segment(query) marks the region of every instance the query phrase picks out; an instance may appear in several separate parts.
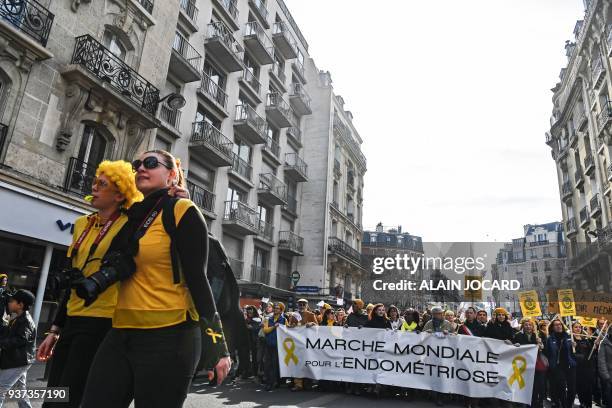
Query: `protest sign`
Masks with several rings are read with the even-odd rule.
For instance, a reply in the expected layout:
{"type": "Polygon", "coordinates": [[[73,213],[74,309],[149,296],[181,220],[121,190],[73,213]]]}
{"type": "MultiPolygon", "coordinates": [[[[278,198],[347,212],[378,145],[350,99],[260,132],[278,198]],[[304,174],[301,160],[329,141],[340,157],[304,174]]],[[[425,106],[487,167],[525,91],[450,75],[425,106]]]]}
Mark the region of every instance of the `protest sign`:
{"type": "Polygon", "coordinates": [[[519,346],[507,345],[502,341],[471,336],[453,335],[434,336],[430,334],[366,328],[352,328],[317,326],[309,328],[287,328],[281,325],[277,331],[279,363],[281,377],[308,378],[323,380],[390,385],[464,395],[477,398],[497,398],[520,403],[530,404],[537,351],[536,345],[519,346]]]}
{"type": "Polygon", "coordinates": [[[519,294],[519,300],[522,313],[523,317],[537,317],[542,315],[537,292],[534,290],[529,291],[521,292],[519,294]]]}
{"type": "MultiPolygon", "coordinates": [[[[612,321],[612,293],[608,293],[588,291],[573,291],[575,306],[577,315],[584,317],[601,318],[612,321]]],[[[547,292],[548,312],[554,315],[560,313],[558,298],[557,292],[552,290],[547,292]]]]}
{"type": "Polygon", "coordinates": [[[560,316],[564,317],[571,316],[576,316],[576,307],[574,299],[573,290],[571,289],[559,289],[557,291],[559,308],[559,312],[560,316]]]}

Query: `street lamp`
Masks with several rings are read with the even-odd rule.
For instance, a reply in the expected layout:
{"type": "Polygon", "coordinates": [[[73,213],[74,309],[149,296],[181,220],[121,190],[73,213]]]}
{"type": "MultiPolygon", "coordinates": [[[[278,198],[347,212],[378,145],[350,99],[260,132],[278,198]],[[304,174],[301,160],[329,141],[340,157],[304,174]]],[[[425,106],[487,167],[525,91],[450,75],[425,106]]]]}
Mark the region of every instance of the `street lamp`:
{"type": "Polygon", "coordinates": [[[180,109],[185,106],[186,102],[186,100],[181,94],[175,93],[171,93],[157,101],[158,104],[164,101],[165,100],[167,100],[166,104],[173,110],[177,110],[180,109]]]}

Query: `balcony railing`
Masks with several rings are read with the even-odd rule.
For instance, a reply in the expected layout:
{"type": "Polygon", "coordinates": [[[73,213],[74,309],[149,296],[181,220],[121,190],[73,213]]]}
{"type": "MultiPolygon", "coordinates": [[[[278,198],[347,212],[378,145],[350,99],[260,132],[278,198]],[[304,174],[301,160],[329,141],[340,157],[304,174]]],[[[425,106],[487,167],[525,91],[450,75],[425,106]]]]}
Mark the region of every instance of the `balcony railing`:
{"type": "Polygon", "coordinates": [[[177,109],[173,109],[166,104],[167,103],[162,103],[160,106],[159,118],[166,123],[170,125],[174,128],[178,130],[180,125],[181,111],[177,109]]]}
{"type": "Polygon", "coordinates": [[[148,13],[152,14],[153,8],[153,1],[151,0],[139,0],[139,2],[148,13]]]}
{"type": "Polygon", "coordinates": [[[259,134],[263,137],[267,134],[267,124],[265,120],[260,116],[256,112],[251,106],[247,105],[236,105],[236,112],[235,121],[245,121],[251,126],[256,129],[259,134]]]}
{"type": "Polygon", "coordinates": [[[272,173],[261,173],[259,180],[259,189],[261,190],[270,191],[274,193],[284,201],[287,195],[287,186],[277,177],[272,173]]]}
{"type": "Polygon", "coordinates": [[[603,72],[604,69],[603,66],[601,58],[598,56],[593,59],[592,64],[591,71],[592,75],[592,79],[594,86],[598,86],[600,81],[599,80],[600,76],[603,72]]]}
{"type": "Polygon", "coordinates": [[[270,270],[263,267],[255,266],[257,265],[251,265],[251,281],[254,282],[258,282],[267,285],[270,283],[270,270]]]}
{"type": "Polygon", "coordinates": [[[284,21],[279,21],[274,23],[272,31],[273,36],[277,44],[278,50],[283,53],[286,58],[293,58],[297,57],[297,42],[289,29],[288,25],[284,21]]]}
{"type": "Polygon", "coordinates": [[[255,228],[258,224],[257,211],[251,208],[246,204],[242,202],[238,201],[226,201],[225,204],[224,217],[224,221],[233,221],[241,223],[249,226],[255,228]]]}
{"type": "Polygon", "coordinates": [[[572,217],[571,219],[566,222],[566,226],[567,234],[578,231],[577,230],[577,228],[575,219],[572,217]]]}
{"type": "Polygon", "coordinates": [[[601,211],[601,207],[599,199],[599,194],[597,193],[591,198],[590,203],[590,209],[591,215],[595,215],[601,211]]]}
{"type": "Polygon", "coordinates": [[[266,7],[265,1],[259,0],[250,0],[250,4],[251,2],[255,8],[260,15],[261,19],[265,21],[267,20],[268,16],[268,11],[266,7]]]}
{"type": "Polygon", "coordinates": [[[279,240],[278,245],[279,249],[286,249],[295,252],[303,253],[303,247],[304,239],[291,231],[279,231],[279,240]]]}
{"type": "Polygon", "coordinates": [[[263,147],[263,149],[267,151],[275,157],[278,158],[280,153],[280,147],[277,141],[275,141],[272,137],[268,136],[267,135],[266,140],[266,141],[263,147]]]}
{"type": "Polygon", "coordinates": [[[595,164],[594,162],[594,158],[592,154],[587,154],[584,161],[585,168],[585,172],[588,173],[590,170],[590,168],[593,168],[595,164]]]}
{"type": "Polygon", "coordinates": [[[202,57],[198,52],[187,40],[178,30],[175,34],[175,39],[173,45],[173,49],[179,53],[193,68],[199,71],[201,70],[202,61],[202,57]]]}
{"type": "Polygon", "coordinates": [[[191,199],[197,206],[206,211],[213,213],[214,211],[215,194],[196,184],[188,180],[187,181],[187,187],[190,194],[191,199]]]}
{"type": "Polygon", "coordinates": [[[43,46],[46,46],[51,28],[54,20],[54,15],[40,3],[34,0],[0,0],[0,18],[32,38],[43,46]]]}
{"type": "Polygon", "coordinates": [[[287,136],[288,136],[294,140],[299,144],[303,143],[302,142],[302,135],[301,131],[298,127],[294,126],[287,128],[287,136]]]}
{"type": "Polygon", "coordinates": [[[194,22],[198,21],[197,20],[198,13],[198,9],[195,3],[195,0],[180,0],[180,9],[194,22]]]}
{"type": "Polygon", "coordinates": [[[366,166],[366,159],[361,151],[360,146],[356,143],[351,134],[350,130],[341,120],[338,115],[334,115],[333,126],[334,132],[346,142],[348,149],[359,163],[364,167],[366,166]]]}
{"type": "Polygon", "coordinates": [[[260,219],[258,222],[258,235],[269,241],[273,241],[274,233],[274,228],[272,223],[269,223],[264,220],[260,219]]]}
{"type": "Polygon", "coordinates": [[[148,114],[155,116],[159,99],[159,90],[130,67],[122,60],[88,34],[76,38],[76,43],[71,63],[81,65],[91,73],[102,81],[107,82],[122,95],[138,105],[148,114]]]}
{"type": "Polygon", "coordinates": [[[243,73],[243,77],[244,81],[252,87],[255,92],[256,92],[259,96],[261,87],[259,81],[255,75],[250,69],[246,68],[245,68],[243,73]]]}
{"type": "Polygon", "coordinates": [[[300,156],[296,153],[287,153],[285,156],[285,160],[287,167],[294,168],[306,177],[308,174],[308,166],[300,156]]]}
{"type": "Polygon", "coordinates": [[[583,184],[584,180],[583,171],[581,168],[578,168],[575,172],[575,178],[574,176],[575,182],[575,184],[577,187],[583,184]]]}
{"type": "Polygon", "coordinates": [[[607,101],[602,107],[601,112],[597,115],[598,130],[600,134],[608,125],[612,117],[612,101],[607,101]]]}
{"type": "Polygon", "coordinates": [[[91,193],[93,180],[95,176],[97,165],[91,165],[73,156],[69,161],[67,175],[64,184],[64,191],[74,193],[81,196],[89,195],[91,193]]]}
{"type": "Polygon", "coordinates": [[[539,240],[541,241],[537,241],[529,242],[529,246],[534,247],[532,246],[537,246],[548,245],[549,243],[549,241],[547,240],[539,240]]]}
{"type": "Polygon", "coordinates": [[[200,91],[207,95],[211,98],[224,109],[226,109],[227,103],[227,95],[223,89],[215,82],[212,80],[208,74],[204,72],[202,75],[202,79],[200,89],[200,91]]]}
{"type": "Polygon", "coordinates": [[[224,23],[219,21],[208,24],[207,39],[219,38],[225,45],[228,49],[235,53],[239,53],[243,50],[234,37],[233,33],[224,23]]]}
{"type": "Polygon", "coordinates": [[[238,16],[237,1],[235,0],[219,0],[221,4],[231,16],[234,20],[236,20],[238,16]]]}
{"type": "Polygon", "coordinates": [[[564,197],[571,196],[573,192],[572,193],[572,189],[571,182],[568,180],[562,184],[562,196],[564,197]]]}
{"type": "Polygon", "coordinates": [[[293,68],[298,74],[301,78],[303,80],[305,80],[305,70],[303,62],[302,62],[297,59],[295,59],[294,61],[293,59],[292,66],[293,68]]]}
{"type": "Polygon", "coordinates": [[[232,150],[233,146],[233,142],[231,140],[221,133],[221,131],[205,120],[200,122],[194,122],[192,126],[192,135],[190,141],[192,143],[199,142],[203,142],[221,153],[231,159],[234,154],[232,150]]]}
{"type": "Polygon", "coordinates": [[[233,156],[232,165],[231,169],[238,174],[243,177],[250,181],[252,176],[252,166],[247,162],[234,153],[233,156]]]}
{"type": "Polygon", "coordinates": [[[229,264],[236,279],[244,279],[244,271],[243,273],[244,265],[244,261],[233,258],[228,258],[229,264]]]}
{"type": "Polygon", "coordinates": [[[267,104],[266,102],[267,107],[275,107],[280,111],[289,119],[290,114],[290,110],[289,104],[285,101],[280,93],[275,92],[271,92],[267,94],[267,104]]]}
{"type": "Polygon", "coordinates": [[[301,97],[306,105],[310,108],[311,102],[311,98],[306,91],[303,84],[302,84],[298,82],[294,82],[296,83],[292,83],[292,95],[301,97]]]}
{"type": "Polygon", "coordinates": [[[589,222],[590,216],[589,210],[588,206],[585,205],[580,211],[579,215],[581,224],[589,222]]]}
{"type": "Polygon", "coordinates": [[[329,237],[328,244],[328,250],[334,253],[336,253],[348,258],[358,263],[361,261],[361,256],[359,252],[343,241],[338,238],[334,237],[329,237]]]}
{"type": "Polygon", "coordinates": [[[245,36],[256,36],[259,41],[265,49],[271,49],[272,43],[270,39],[258,22],[254,21],[246,22],[245,32],[245,36]]]}
{"type": "Polygon", "coordinates": [[[277,77],[280,82],[284,85],[286,81],[286,76],[284,72],[284,70],[279,63],[275,61],[270,70],[277,77]]]}

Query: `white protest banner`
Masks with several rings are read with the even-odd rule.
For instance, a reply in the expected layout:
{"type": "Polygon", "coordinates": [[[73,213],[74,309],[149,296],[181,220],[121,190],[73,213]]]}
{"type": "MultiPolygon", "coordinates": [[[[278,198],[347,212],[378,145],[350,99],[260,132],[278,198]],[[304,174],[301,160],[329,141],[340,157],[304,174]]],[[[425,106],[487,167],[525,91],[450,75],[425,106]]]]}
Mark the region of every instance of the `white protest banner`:
{"type": "Polygon", "coordinates": [[[429,334],[365,328],[328,327],[324,326],[289,328],[280,325],[277,335],[279,350],[280,377],[310,378],[324,380],[390,385],[464,395],[477,398],[496,398],[530,405],[531,400],[537,350],[535,345],[515,347],[498,340],[458,335],[436,336],[429,334]]]}

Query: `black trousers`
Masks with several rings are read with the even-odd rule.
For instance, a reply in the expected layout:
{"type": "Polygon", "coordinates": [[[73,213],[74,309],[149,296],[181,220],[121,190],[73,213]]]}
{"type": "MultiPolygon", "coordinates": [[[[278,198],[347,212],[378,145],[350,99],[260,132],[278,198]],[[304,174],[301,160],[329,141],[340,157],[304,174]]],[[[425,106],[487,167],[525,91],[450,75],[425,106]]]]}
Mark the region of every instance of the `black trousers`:
{"type": "Polygon", "coordinates": [[[580,403],[582,405],[590,408],[592,406],[593,398],[593,387],[595,379],[594,370],[593,366],[590,364],[582,364],[577,367],[576,382],[576,388],[580,403]]]}
{"type": "Polygon", "coordinates": [[[536,371],[534,375],[534,384],[532,394],[531,408],[543,408],[543,404],[546,397],[546,372],[540,372],[536,371]]]}
{"type": "Polygon", "coordinates": [[[81,402],[88,374],[95,355],[102,341],[112,326],[112,319],[106,318],[68,316],[60,337],[55,347],[53,356],[50,362],[50,368],[47,387],[69,387],[69,403],[43,402],[43,408],[78,408],[81,402]]]}
{"type": "Polygon", "coordinates": [[[277,346],[273,346],[266,344],[264,362],[265,370],[266,384],[273,386],[280,382],[280,371],[278,357],[278,350],[277,346]]]}
{"type": "Polygon", "coordinates": [[[90,371],[83,399],[82,408],[128,408],[133,398],[136,408],[181,408],[184,402],[201,353],[201,328],[194,322],[186,322],[179,325],[157,329],[112,329],[101,344],[90,371]]]}
{"type": "Polygon", "coordinates": [[[558,366],[549,370],[551,391],[551,397],[553,406],[558,406],[564,408],[572,408],[576,393],[576,367],[562,367],[558,366]]]}

